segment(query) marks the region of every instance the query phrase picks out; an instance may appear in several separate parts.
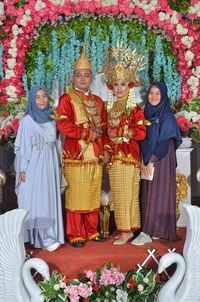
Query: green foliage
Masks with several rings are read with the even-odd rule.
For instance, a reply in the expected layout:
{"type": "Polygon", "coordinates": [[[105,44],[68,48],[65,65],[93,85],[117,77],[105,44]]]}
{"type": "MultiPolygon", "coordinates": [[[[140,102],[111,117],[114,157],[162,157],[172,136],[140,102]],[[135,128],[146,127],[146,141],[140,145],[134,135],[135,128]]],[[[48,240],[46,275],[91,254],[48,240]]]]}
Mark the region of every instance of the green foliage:
{"type": "Polygon", "coordinates": [[[167,0],[168,3],[170,7],[174,10],[183,14],[187,14],[190,6],[190,0],[167,0]]]}
{"type": "MultiPolygon", "coordinates": [[[[44,302],[55,302],[70,301],[70,297],[68,294],[64,293],[64,289],[71,285],[78,285],[85,284],[89,287],[93,286],[92,289],[92,293],[85,299],[88,301],[94,302],[114,301],[118,300],[123,301],[123,297],[119,298],[120,292],[126,296],[124,301],[131,302],[155,302],[157,298],[158,293],[161,287],[164,283],[156,282],[156,275],[155,269],[142,268],[139,272],[132,270],[125,274],[124,275],[125,279],[122,283],[118,285],[114,283],[106,285],[102,285],[99,281],[104,270],[108,271],[112,269],[114,264],[109,263],[108,264],[96,270],[96,283],[92,285],[87,276],[79,280],[77,279],[70,280],[63,277],[55,271],[52,274],[50,281],[45,281],[39,282],[39,286],[40,286],[42,290],[42,294],[44,298],[44,302]],[[130,287],[130,281],[131,281],[134,286],[130,287]]],[[[84,298],[80,296],[79,301],[84,301],[84,298]]],[[[120,273],[119,266],[116,271],[120,273]]]]}
{"type": "MultiPolygon", "coordinates": [[[[45,55],[45,59],[46,71],[48,72],[52,71],[53,66],[51,61],[49,61],[49,54],[52,47],[52,30],[56,31],[56,35],[58,40],[58,46],[61,47],[65,44],[71,40],[70,33],[74,32],[79,41],[84,41],[85,27],[88,26],[90,27],[88,38],[88,42],[91,43],[92,42],[92,38],[98,35],[98,31],[99,25],[102,30],[102,32],[99,37],[102,42],[106,40],[106,38],[112,36],[112,26],[114,25],[119,32],[122,33],[126,24],[127,38],[127,43],[133,42],[140,43],[141,39],[141,33],[146,31],[146,44],[149,50],[153,52],[155,51],[155,43],[157,36],[152,30],[148,29],[145,25],[139,24],[137,18],[130,21],[124,21],[118,17],[96,17],[96,20],[92,17],[84,18],[80,17],[76,17],[66,22],[62,23],[58,22],[54,28],[49,22],[40,29],[38,30],[39,36],[37,40],[33,40],[30,51],[27,52],[25,64],[29,81],[35,68],[36,61],[39,50],[45,55]]],[[[166,56],[170,56],[174,62],[177,62],[177,58],[172,55],[172,47],[169,41],[163,38],[162,42],[164,50],[166,56]]]]}

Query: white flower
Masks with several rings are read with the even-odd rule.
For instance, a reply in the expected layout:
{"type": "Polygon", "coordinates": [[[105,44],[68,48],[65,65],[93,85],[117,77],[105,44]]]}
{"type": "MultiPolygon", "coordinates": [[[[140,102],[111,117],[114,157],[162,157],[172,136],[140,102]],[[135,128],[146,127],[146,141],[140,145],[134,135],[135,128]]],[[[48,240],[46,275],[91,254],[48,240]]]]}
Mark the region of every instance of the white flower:
{"type": "Polygon", "coordinates": [[[197,87],[199,83],[199,81],[197,77],[193,76],[191,76],[187,81],[187,83],[188,85],[197,87]]]}
{"type": "Polygon", "coordinates": [[[193,37],[185,36],[182,38],[181,39],[182,43],[186,45],[187,45],[188,49],[189,48],[191,47],[194,40],[194,38],[193,37]]]}
{"type": "Polygon", "coordinates": [[[179,22],[178,17],[177,19],[177,14],[174,10],[171,17],[171,22],[174,24],[178,24],[179,22]]]}
{"type": "Polygon", "coordinates": [[[15,76],[15,75],[14,71],[9,69],[5,69],[5,79],[9,79],[15,76]]]}
{"type": "Polygon", "coordinates": [[[10,41],[10,46],[14,48],[15,46],[16,48],[16,42],[17,38],[16,37],[14,38],[10,41]]]}
{"type": "Polygon", "coordinates": [[[37,0],[35,7],[35,10],[38,11],[46,7],[46,5],[43,1],[42,3],[42,0],[37,0]]]}
{"type": "Polygon", "coordinates": [[[188,33],[188,29],[183,27],[181,24],[179,24],[176,26],[176,30],[179,35],[186,35],[188,33]]]}
{"type": "Polygon", "coordinates": [[[26,26],[27,21],[32,20],[32,18],[31,17],[26,15],[25,13],[20,21],[20,23],[22,26],[26,26]]]}
{"type": "Polygon", "coordinates": [[[54,290],[59,290],[60,289],[60,285],[58,284],[56,284],[53,286],[54,290]]]}
{"type": "Polygon", "coordinates": [[[143,280],[144,283],[148,284],[149,280],[147,277],[144,277],[143,280]]]}
{"type": "Polygon", "coordinates": [[[60,284],[60,288],[65,288],[66,286],[66,284],[65,283],[61,281],[60,284]]]}
{"type": "Polygon", "coordinates": [[[119,302],[124,302],[128,301],[128,293],[122,290],[118,289],[117,288],[116,295],[116,301],[119,302]]]}
{"type": "Polygon", "coordinates": [[[10,126],[13,118],[15,117],[12,115],[10,115],[4,119],[1,124],[1,130],[3,130],[6,126],[10,126]]]}
{"type": "Polygon", "coordinates": [[[194,53],[189,50],[188,50],[185,55],[186,60],[189,60],[187,61],[192,60],[193,60],[194,56],[194,53]]]}
{"type": "Polygon", "coordinates": [[[189,11],[190,14],[196,14],[199,18],[200,16],[200,2],[198,3],[197,3],[192,6],[190,6],[189,11]]]}
{"type": "Polygon", "coordinates": [[[14,36],[17,36],[19,33],[19,28],[17,24],[14,24],[12,27],[12,32],[14,36]]]}
{"type": "Polygon", "coordinates": [[[9,54],[14,58],[18,57],[17,56],[17,49],[15,46],[14,48],[10,48],[8,51],[9,54]]]}
{"type": "Polygon", "coordinates": [[[18,97],[17,96],[16,92],[16,88],[17,87],[10,85],[6,87],[6,92],[11,99],[14,98],[18,97]]]}
{"type": "MultiPolygon", "coordinates": [[[[63,5],[65,1],[66,0],[50,0],[48,1],[54,4],[59,6],[63,6],[63,5]]],[[[89,2],[92,0],[87,0],[89,2]]],[[[77,0],[76,2],[78,2],[77,0]]],[[[73,2],[73,1],[72,0],[72,2],[73,2]]]]}
{"type": "Polygon", "coordinates": [[[25,11],[25,15],[30,16],[31,15],[31,11],[32,10],[28,9],[25,11]]]}
{"type": "Polygon", "coordinates": [[[13,69],[16,63],[16,59],[14,58],[10,59],[7,60],[7,64],[9,68],[9,69],[13,69]]]}
{"type": "Polygon", "coordinates": [[[2,2],[0,2],[0,16],[4,16],[4,12],[5,14],[4,9],[4,3],[2,2]]]}
{"type": "Polygon", "coordinates": [[[137,0],[132,0],[130,1],[132,5],[133,6],[137,6],[141,8],[145,11],[146,14],[148,14],[153,10],[155,10],[158,1],[157,0],[153,0],[149,2],[150,1],[144,0],[143,1],[137,0]]]}
{"type": "Polygon", "coordinates": [[[168,20],[170,17],[170,15],[165,13],[166,12],[159,12],[159,18],[161,21],[168,20]]]}
{"type": "Polygon", "coordinates": [[[140,284],[137,286],[138,291],[141,292],[144,290],[144,285],[140,284]]]}

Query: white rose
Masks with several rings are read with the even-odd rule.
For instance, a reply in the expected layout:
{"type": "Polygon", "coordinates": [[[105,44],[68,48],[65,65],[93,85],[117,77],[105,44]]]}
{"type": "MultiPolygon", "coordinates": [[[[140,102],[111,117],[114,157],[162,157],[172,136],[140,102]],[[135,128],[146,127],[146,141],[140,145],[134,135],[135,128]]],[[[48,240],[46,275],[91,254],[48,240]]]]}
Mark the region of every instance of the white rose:
{"type": "Polygon", "coordinates": [[[42,3],[42,0],[37,0],[35,7],[35,10],[38,11],[46,7],[46,5],[43,1],[42,3]]]}
{"type": "Polygon", "coordinates": [[[13,69],[16,63],[16,59],[14,58],[10,59],[7,60],[7,64],[9,68],[9,69],[13,69]]]}
{"type": "Polygon", "coordinates": [[[144,290],[144,286],[141,284],[140,283],[137,287],[138,291],[141,292],[144,290]]]}
{"type": "Polygon", "coordinates": [[[12,39],[10,43],[10,45],[12,48],[16,47],[16,42],[17,38],[16,37],[12,39]]]}
{"type": "Polygon", "coordinates": [[[13,77],[15,77],[15,75],[14,71],[9,69],[5,69],[5,79],[9,79],[13,77]]]}
{"type": "Polygon", "coordinates": [[[194,39],[195,38],[186,36],[182,38],[181,39],[182,43],[186,45],[187,45],[188,49],[189,48],[191,47],[194,40],[194,39]]]}
{"type": "Polygon", "coordinates": [[[199,81],[197,77],[193,76],[191,76],[187,81],[188,85],[189,85],[197,87],[199,83],[199,81]]]}
{"type": "Polygon", "coordinates": [[[54,290],[59,290],[60,288],[59,284],[56,284],[53,286],[54,290]]]}
{"type": "Polygon", "coordinates": [[[2,2],[0,2],[0,16],[4,16],[4,12],[5,14],[4,9],[4,3],[2,2]]]}
{"type": "Polygon", "coordinates": [[[186,35],[188,33],[188,29],[183,27],[181,24],[179,24],[176,26],[176,30],[179,35],[186,35]]]}
{"type": "Polygon", "coordinates": [[[189,11],[189,13],[194,14],[196,14],[199,18],[200,16],[200,3],[196,3],[194,6],[190,6],[189,11]]]}
{"type": "Polygon", "coordinates": [[[177,17],[177,13],[175,11],[172,13],[171,22],[174,24],[178,24],[179,22],[177,17]]]}
{"type": "Polygon", "coordinates": [[[60,284],[60,288],[65,288],[66,286],[66,284],[65,283],[61,281],[60,284]]]}
{"type": "Polygon", "coordinates": [[[187,61],[192,60],[193,60],[194,56],[194,53],[189,50],[188,50],[185,55],[186,60],[189,60],[187,61]]]}
{"type": "Polygon", "coordinates": [[[31,15],[31,10],[29,9],[28,8],[25,12],[26,15],[29,16],[31,15]]]}
{"type": "Polygon", "coordinates": [[[18,57],[17,56],[17,48],[10,48],[8,51],[9,54],[14,58],[18,57]]]}

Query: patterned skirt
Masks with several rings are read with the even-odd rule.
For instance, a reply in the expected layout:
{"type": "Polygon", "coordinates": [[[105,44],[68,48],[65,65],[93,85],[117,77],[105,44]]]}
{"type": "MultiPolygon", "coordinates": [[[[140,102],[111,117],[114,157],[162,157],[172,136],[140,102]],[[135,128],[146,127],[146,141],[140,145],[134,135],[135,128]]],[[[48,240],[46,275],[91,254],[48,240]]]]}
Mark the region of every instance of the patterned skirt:
{"type": "Polygon", "coordinates": [[[140,169],[133,165],[128,165],[120,161],[115,161],[109,170],[110,185],[111,187],[112,200],[114,208],[114,213],[116,225],[118,230],[123,231],[130,231],[131,229],[140,228],[140,220],[139,197],[139,191],[140,173],[140,169]]]}
{"type": "Polygon", "coordinates": [[[100,205],[100,199],[102,179],[102,165],[96,163],[94,164],[73,165],[67,164],[64,167],[64,173],[66,180],[68,184],[68,187],[66,191],[66,199],[65,208],[74,211],[81,213],[87,213],[99,209],[100,205]]]}
{"type": "Polygon", "coordinates": [[[142,199],[142,230],[149,235],[173,241],[177,240],[176,229],[176,156],[174,148],[174,144],[172,140],[169,147],[169,150],[165,157],[156,163],[154,164],[155,168],[153,181],[143,180],[142,183],[142,193],[141,191],[142,199]]]}

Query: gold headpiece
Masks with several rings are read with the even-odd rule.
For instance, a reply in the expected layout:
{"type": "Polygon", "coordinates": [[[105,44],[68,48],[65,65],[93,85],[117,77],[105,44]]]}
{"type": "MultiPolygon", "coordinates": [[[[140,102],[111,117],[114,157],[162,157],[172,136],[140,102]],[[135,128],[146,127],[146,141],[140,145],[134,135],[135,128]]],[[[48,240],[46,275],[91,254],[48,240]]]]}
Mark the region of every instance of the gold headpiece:
{"type": "Polygon", "coordinates": [[[147,63],[147,61],[144,61],[144,56],[140,56],[135,49],[131,52],[130,47],[123,47],[121,42],[121,44],[117,43],[117,48],[111,47],[111,51],[105,63],[104,70],[104,74],[106,81],[107,86],[111,86],[116,82],[124,82],[129,83],[133,82],[135,87],[141,85],[141,81],[136,80],[136,76],[138,71],[142,70],[147,63]]]}
{"type": "Polygon", "coordinates": [[[86,56],[86,43],[84,43],[80,57],[76,60],[74,67],[74,71],[82,69],[86,69],[92,71],[91,63],[89,61],[86,56]]]}

